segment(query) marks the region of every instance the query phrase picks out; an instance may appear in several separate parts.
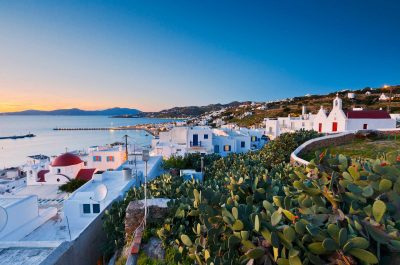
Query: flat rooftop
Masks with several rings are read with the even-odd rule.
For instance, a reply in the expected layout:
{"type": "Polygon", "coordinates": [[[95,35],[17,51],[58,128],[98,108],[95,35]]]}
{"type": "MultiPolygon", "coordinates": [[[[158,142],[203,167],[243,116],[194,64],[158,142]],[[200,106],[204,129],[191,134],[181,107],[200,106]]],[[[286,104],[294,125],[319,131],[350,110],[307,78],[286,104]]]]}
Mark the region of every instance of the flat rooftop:
{"type": "Polygon", "coordinates": [[[64,199],[67,197],[67,193],[59,191],[59,185],[28,185],[20,189],[15,192],[16,195],[34,195],[38,196],[39,200],[51,200],[64,199]]]}
{"type": "Polygon", "coordinates": [[[0,207],[7,208],[24,200],[30,197],[31,196],[8,196],[6,197],[0,196],[0,207]]]}
{"type": "Polygon", "coordinates": [[[54,249],[55,248],[27,248],[17,247],[15,248],[0,249],[0,265],[27,265],[25,264],[34,265],[38,265],[47,258],[54,249]]]}

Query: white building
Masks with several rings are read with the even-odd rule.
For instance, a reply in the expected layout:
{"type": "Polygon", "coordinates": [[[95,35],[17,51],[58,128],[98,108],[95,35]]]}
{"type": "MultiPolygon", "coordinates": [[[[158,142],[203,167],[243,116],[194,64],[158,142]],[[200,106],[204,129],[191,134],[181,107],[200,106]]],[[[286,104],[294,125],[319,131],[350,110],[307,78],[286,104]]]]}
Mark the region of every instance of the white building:
{"type": "Polygon", "coordinates": [[[291,132],[302,129],[311,130],[315,127],[313,121],[315,116],[322,115],[320,116],[326,117],[325,111],[321,108],[320,112],[316,115],[310,113],[306,114],[306,108],[304,105],[302,108],[302,115],[298,117],[291,117],[290,115],[287,117],[269,118],[265,118],[264,121],[266,127],[265,131],[265,135],[267,135],[270,139],[274,139],[282,133],[291,132]]]}
{"type": "Polygon", "coordinates": [[[305,110],[304,106],[302,116],[294,118],[288,117],[273,119],[265,118],[266,134],[272,138],[274,138],[285,132],[291,132],[302,129],[313,130],[323,133],[334,133],[348,131],[353,131],[365,129],[389,129],[396,128],[396,121],[390,117],[388,112],[381,110],[366,110],[358,109],[347,111],[345,112],[342,107],[342,101],[337,95],[333,102],[333,106],[331,111],[328,115],[322,106],[316,115],[311,114],[305,114],[305,110]]]}
{"type": "Polygon", "coordinates": [[[50,162],[49,159],[42,159],[40,160],[34,159],[24,166],[23,170],[26,172],[27,178],[27,185],[62,185],[73,179],[90,180],[96,171],[100,171],[113,170],[117,168],[126,161],[125,152],[121,146],[116,147],[102,146],[96,146],[88,148],[88,155],[84,157],[85,161],[80,156],[70,153],[65,153],[57,157],[50,162]]]}
{"type": "Polygon", "coordinates": [[[382,93],[379,98],[379,101],[388,101],[389,99],[388,95],[387,97],[384,93],[382,93]]]}
{"type": "Polygon", "coordinates": [[[27,175],[27,185],[61,185],[66,183],[75,178],[89,180],[96,170],[97,169],[89,168],[85,168],[85,162],[78,156],[71,153],[65,153],[55,158],[52,162],[46,162],[35,164],[29,164],[24,167],[27,175]]]}
{"type": "Polygon", "coordinates": [[[94,168],[101,171],[113,170],[117,168],[126,161],[126,155],[125,151],[122,146],[113,147],[103,146],[94,146],[89,148],[88,152],[87,165],[88,168],[94,168]]]}
{"type": "Polygon", "coordinates": [[[355,99],[356,96],[354,92],[348,92],[347,95],[348,98],[351,99],[355,99]]]}
{"type": "Polygon", "coordinates": [[[248,134],[242,133],[238,131],[227,129],[213,129],[213,139],[214,153],[219,154],[222,156],[226,156],[230,153],[242,153],[250,150],[250,137],[248,134]]]}
{"type": "MultiPolygon", "coordinates": [[[[138,186],[144,182],[144,177],[146,173],[146,166],[144,161],[140,158],[136,159],[136,165],[132,161],[128,161],[122,165],[115,171],[106,171],[100,174],[95,174],[93,178],[73,193],[68,199],[64,201],[64,214],[68,222],[71,232],[73,238],[90,224],[98,214],[102,212],[114,201],[123,198],[124,194],[133,186],[138,186]]],[[[151,156],[147,164],[147,180],[149,181],[160,175],[162,172],[161,166],[162,162],[162,156],[151,156]]]]}
{"type": "Polygon", "coordinates": [[[212,137],[212,131],[210,127],[206,126],[196,126],[192,127],[173,127],[170,131],[164,132],[160,132],[159,137],[152,140],[152,148],[151,155],[160,155],[166,158],[168,158],[174,155],[179,156],[183,156],[188,153],[196,153],[209,154],[213,152],[212,137]]]}
{"type": "Polygon", "coordinates": [[[236,126],[224,125],[223,128],[217,129],[212,129],[209,127],[204,126],[188,127],[175,127],[167,132],[160,133],[159,138],[153,139],[151,155],[160,155],[166,158],[173,156],[183,156],[189,153],[194,153],[209,154],[216,153],[223,156],[232,152],[236,153],[240,153],[261,148],[267,141],[263,130],[240,128],[236,128],[236,126]]]}
{"type": "Polygon", "coordinates": [[[30,196],[0,196],[0,241],[17,241],[23,238],[48,220],[57,213],[57,209],[53,207],[48,207],[48,208],[39,210],[38,201],[37,196],[32,195],[30,196]]]}

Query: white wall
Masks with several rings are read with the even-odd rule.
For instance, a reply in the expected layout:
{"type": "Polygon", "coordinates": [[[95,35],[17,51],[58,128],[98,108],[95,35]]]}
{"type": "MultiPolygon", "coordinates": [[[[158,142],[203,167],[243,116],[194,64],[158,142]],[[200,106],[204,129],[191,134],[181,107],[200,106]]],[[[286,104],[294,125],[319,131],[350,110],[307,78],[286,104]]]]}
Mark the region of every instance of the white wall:
{"type": "Polygon", "coordinates": [[[351,131],[356,130],[361,130],[363,129],[363,125],[366,124],[368,125],[367,129],[389,129],[396,128],[396,121],[393,119],[348,119],[347,124],[347,130],[351,131]]]}
{"type": "MultiPolygon", "coordinates": [[[[65,175],[72,179],[73,178],[75,178],[78,173],[80,170],[80,169],[84,168],[84,162],[82,162],[80,163],[75,165],[60,167],[54,167],[50,165],[49,168],[50,172],[46,174],[46,178],[48,174],[55,175],[65,175]]],[[[47,178],[46,181],[47,183],[47,178]]]]}
{"type": "Polygon", "coordinates": [[[37,196],[32,195],[25,197],[10,197],[13,199],[17,199],[18,201],[5,208],[7,215],[7,224],[0,233],[0,239],[10,233],[14,231],[22,226],[27,225],[33,220],[38,217],[38,207],[37,196]]]}
{"type": "Polygon", "coordinates": [[[113,170],[117,168],[122,164],[125,162],[125,151],[123,150],[101,150],[97,151],[95,150],[90,152],[89,152],[87,164],[88,169],[89,168],[95,168],[100,171],[113,170]],[[94,161],[94,157],[101,157],[101,161],[94,161]],[[114,161],[107,161],[107,157],[113,157],[114,161]]]}

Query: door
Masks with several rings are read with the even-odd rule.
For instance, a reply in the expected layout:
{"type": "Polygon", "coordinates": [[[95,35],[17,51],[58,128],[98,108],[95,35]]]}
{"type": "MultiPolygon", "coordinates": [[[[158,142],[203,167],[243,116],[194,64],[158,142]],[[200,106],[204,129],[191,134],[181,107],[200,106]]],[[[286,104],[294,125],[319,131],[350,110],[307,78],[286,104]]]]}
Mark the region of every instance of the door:
{"type": "Polygon", "coordinates": [[[337,122],[333,122],[332,125],[332,131],[335,132],[337,131],[337,122]]]}
{"type": "Polygon", "coordinates": [[[198,134],[193,134],[193,146],[198,146],[198,134]]]}
{"type": "Polygon", "coordinates": [[[368,124],[363,124],[363,128],[364,130],[368,129],[368,124]]]}
{"type": "Polygon", "coordinates": [[[321,134],[322,130],[322,123],[319,123],[318,132],[320,132],[321,134]]]}

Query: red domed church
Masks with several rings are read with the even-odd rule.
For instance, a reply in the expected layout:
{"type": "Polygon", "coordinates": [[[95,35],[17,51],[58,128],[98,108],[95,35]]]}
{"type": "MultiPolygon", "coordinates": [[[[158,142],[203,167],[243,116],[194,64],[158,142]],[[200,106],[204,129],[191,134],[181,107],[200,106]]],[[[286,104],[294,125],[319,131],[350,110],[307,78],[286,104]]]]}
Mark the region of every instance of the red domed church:
{"type": "Polygon", "coordinates": [[[65,153],[58,156],[52,161],[48,164],[42,167],[32,167],[32,169],[27,172],[27,185],[41,185],[45,184],[58,185],[64,184],[73,179],[90,180],[97,169],[91,168],[85,168],[85,162],[78,156],[71,153],[65,153]]]}

